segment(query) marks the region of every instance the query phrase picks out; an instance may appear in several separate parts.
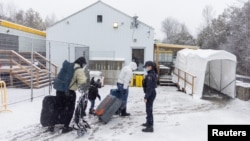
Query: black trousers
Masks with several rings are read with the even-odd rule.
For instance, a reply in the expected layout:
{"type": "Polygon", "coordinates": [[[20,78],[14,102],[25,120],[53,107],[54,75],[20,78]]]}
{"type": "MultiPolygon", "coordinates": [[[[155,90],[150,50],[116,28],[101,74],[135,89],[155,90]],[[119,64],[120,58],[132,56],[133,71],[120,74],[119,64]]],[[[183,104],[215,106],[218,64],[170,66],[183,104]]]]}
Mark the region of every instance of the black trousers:
{"type": "Polygon", "coordinates": [[[155,99],[156,95],[156,91],[154,90],[151,95],[147,100],[146,105],[146,114],[147,112],[146,122],[148,126],[153,126],[154,125],[153,110],[153,103],[155,99]]]}
{"type": "Polygon", "coordinates": [[[57,104],[59,116],[59,121],[60,119],[61,123],[63,123],[65,127],[68,127],[70,123],[74,113],[75,107],[76,95],[75,91],[69,90],[69,92],[67,93],[59,91],[56,91],[57,104]]]}

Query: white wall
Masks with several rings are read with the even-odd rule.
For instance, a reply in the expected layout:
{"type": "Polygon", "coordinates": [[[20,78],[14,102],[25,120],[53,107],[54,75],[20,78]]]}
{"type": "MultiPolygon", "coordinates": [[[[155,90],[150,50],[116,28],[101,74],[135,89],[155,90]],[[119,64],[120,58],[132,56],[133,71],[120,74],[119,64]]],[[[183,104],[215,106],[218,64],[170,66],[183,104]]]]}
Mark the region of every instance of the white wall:
{"type": "Polygon", "coordinates": [[[8,34],[10,35],[14,35],[18,36],[19,44],[19,50],[17,51],[22,51],[24,52],[31,51],[32,47],[32,43],[34,51],[41,52],[45,52],[46,50],[45,42],[46,37],[30,33],[14,29],[1,26],[0,27],[0,33],[7,34],[7,32],[5,31],[9,30],[8,34]],[[33,43],[32,41],[33,39],[33,43]]]}
{"type": "Polygon", "coordinates": [[[99,2],[93,6],[86,9],[70,17],[47,29],[47,39],[74,43],[82,44],[86,45],[90,47],[90,52],[97,51],[115,51],[115,58],[125,58],[125,64],[129,63],[132,59],[132,47],[141,48],[145,48],[145,61],[149,60],[153,60],[153,38],[154,33],[153,29],[147,26],[140,22],[138,29],[131,28],[131,23],[133,19],[111,8],[105,4],[99,2]],[[103,15],[103,23],[97,23],[97,15],[103,15]],[[119,26],[116,30],[113,27],[113,22],[118,22],[119,26]],[[133,38],[137,38],[137,42],[133,42],[133,38]]]}

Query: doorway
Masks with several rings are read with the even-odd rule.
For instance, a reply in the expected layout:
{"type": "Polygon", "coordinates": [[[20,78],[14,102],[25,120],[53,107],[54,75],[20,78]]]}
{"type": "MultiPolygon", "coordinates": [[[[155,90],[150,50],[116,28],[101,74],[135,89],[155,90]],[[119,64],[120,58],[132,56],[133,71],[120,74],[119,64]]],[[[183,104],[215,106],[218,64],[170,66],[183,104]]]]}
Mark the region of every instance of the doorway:
{"type": "Polygon", "coordinates": [[[86,61],[89,62],[89,47],[75,47],[75,59],[79,58],[80,57],[85,57],[86,61]]]}
{"type": "Polygon", "coordinates": [[[138,67],[138,71],[143,71],[144,59],[144,49],[137,49],[133,48],[132,51],[132,61],[136,63],[138,67]]]}

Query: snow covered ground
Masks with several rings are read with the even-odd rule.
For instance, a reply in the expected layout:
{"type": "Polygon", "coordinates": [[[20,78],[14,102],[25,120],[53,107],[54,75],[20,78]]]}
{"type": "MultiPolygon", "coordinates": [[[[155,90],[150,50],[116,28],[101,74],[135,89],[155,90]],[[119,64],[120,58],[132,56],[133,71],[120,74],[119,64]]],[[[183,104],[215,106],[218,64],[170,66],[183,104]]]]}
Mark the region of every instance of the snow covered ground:
{"type": "MultiPolygon", "coordinates": [[[[87,116],[86,119],[90,124],[92,128],[82,138],[77,138],[77,133],[74,131],[67,134],[56,136],[50,139],[51,134],[40,132],[44,130],[39,123],[43,97],[37,98],[32,102],[29,101],[13,105],[7,107],[13,112],[0,112],[0,141],[13,141],[48,140],[63,141],[82,140],[105,141],[139,141],[137,140],[149,141],[153,140],[160,141],[203,141],[207,140],[207,124],[250,124],[249,115],[250,117],[250,101],[241,101],[237,99],[229,100],[211,98],[206,100],[198,99],[177,91],[176,87],[157,87],[157,96],[154,107],[154,116],[155,120],[154,133],[142,133],[141,130],[142,129],[141,124],[145,122],[145,105],[143,102],[143,97],[144,95],[141,88],[130,88],[130,92],[128,106],[128,111],[133,115],[130,117],[125,117],[125,118],[114,116],[110,122],[106,125],[99,123],[97,118],[92,116],[87,116]]],[[[21,98],[20,94],[29,96],[29,92],[21,92],[24,90],[9,89],[8,92],[10,94],[9,99],[21,98]]],[[[112,86],[106,86],[100,89],[100,93],[103,99],[108,94],[112,86]]],[[[40,94],[48,93],[46,89],[40,90],[40,94]]],[[[97,99],[96,107],[100,101],[97,99]]]]}

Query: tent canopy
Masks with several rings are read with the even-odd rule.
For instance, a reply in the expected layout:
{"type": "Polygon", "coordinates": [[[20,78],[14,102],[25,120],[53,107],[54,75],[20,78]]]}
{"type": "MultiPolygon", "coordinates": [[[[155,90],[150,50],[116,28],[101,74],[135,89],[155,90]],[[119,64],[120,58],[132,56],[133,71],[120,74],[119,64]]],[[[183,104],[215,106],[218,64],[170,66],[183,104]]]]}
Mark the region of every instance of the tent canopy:
{"type": "MultiPolygon", "coordinates": [[[[200,49],[196,50],[188,49],[183,49],[177,53],[177,57],[175,67],[179,69],[184,72],[186,72],[195,76],[194,83],[194,87],[193,85],[195,95],[202,96],[204,87],[204,85],[209,87],[219,92],[227,95],[233,98],[235,97],[235,89],[236,67],[237,61],[236,56],[228,52],[221,50],[208,50],[200,49]]],[[[185,89],[187,93],[192,93],[192,85],[186,85],[184,80],[179,79],[177,75],[173,75],[173,81],[179,84],[180,87],[185,89]]],[[[189,77],[186,77],[187,81],[191,81],[189,77]]],[[[186,76],[181,76],[184,77],[186,76]]]]}

